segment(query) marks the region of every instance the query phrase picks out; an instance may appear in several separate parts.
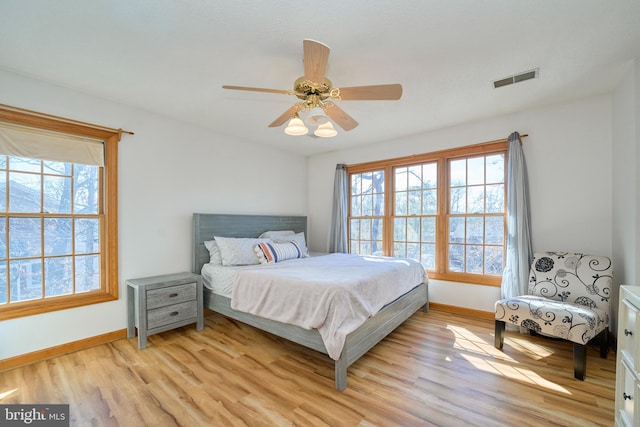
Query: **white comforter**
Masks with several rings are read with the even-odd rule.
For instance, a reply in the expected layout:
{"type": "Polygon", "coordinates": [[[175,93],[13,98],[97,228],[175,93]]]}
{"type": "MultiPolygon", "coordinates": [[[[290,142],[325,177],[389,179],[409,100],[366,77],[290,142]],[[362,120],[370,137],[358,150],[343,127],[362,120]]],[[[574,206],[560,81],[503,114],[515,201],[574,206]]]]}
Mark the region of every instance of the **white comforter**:
{"type": "Polygon", "coordinates": [[[383,306],[393,301],[419,284],[428,280],[421,264],[411,259],[361,256],[346,254],[332,254],[323,256],[291,260],[238,272],[232,291],[231,308],[285,323],[296,325],[306,329],[318,329],[330,357],[335,360],[339,359],[347,335],[363,324],[367,318],[378,312],[383,306]]]}

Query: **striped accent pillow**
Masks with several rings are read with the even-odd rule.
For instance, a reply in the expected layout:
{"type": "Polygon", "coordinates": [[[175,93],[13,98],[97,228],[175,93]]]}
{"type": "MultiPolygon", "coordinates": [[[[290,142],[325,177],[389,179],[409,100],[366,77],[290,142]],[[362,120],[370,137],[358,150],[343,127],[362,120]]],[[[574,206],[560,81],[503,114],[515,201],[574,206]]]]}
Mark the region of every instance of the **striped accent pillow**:
{"type": "Polygon", "coordinates": [[[261,264],[275,263],[283,261],[288,259],[301,258],[303,257],[303,253],[300,247],[296,242],[278,243],[262,242],[255,246],[255,251],[261,264]]]}

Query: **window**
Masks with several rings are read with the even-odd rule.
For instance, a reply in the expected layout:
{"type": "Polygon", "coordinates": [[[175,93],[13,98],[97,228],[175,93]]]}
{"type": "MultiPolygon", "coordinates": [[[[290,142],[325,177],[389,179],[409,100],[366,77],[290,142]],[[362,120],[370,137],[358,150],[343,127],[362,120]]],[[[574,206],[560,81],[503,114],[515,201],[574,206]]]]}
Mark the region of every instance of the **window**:
{"type": "Polygon", "coordinates": [[[448,206],[447,223],[448,227],[447,240],[448,250],[447,271],[486,275],[500,276],[502,273],[504,254],[505,209],[504,166],[505,157],[504,153],[495,154],[448,160],[448,206]]]}
{"type": "Polygon", "coordinates": [[[350,175],[351,189],[350,218],[349,225],[350,245],[352,252],[367,255],[380,255],[384,254],[383,240],[385,205],[384,191],[385,181],[384,170],[377,170],[350,175]]]}
{"type": "Polygon", "coordinates": [[[427,270],[435,270],[436,248],[437,192],[438,186],[437,173],[438,167],[437,162],[428,162],[422,164],[394,167],[393,242],[393,256],[413,258],[420,261],[427,270]]]}
{"type": "Polygon", "coordinates": [[[350,166],[348,170],[351,184],[349,215],[349,249],[351,253],[407,257],[420,261],[432,278],[493,285],[500,285],[505,253],[505,226],[506,222],[505,175],[506,140],[439,152],[350,166]]]}
{"type": "Polygon", "coordinates": [[[118,299],[117,273],[117,145],[121,133],[67,121],[0,108],[0,320],[118,299]]]}

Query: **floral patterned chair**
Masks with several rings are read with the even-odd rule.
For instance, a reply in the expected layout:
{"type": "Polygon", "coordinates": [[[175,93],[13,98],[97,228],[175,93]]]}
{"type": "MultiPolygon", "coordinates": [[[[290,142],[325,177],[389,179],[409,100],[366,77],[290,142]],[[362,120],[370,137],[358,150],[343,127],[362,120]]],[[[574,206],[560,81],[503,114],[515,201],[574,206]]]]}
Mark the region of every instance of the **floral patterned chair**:
{"type": "Polygon", "coordinates": [[[586,344],[597,336],[600,341],[600,356],[605,359],[608,353],[609,311],[613,274],[611,261],[608,257],[586,255],[578,253],[548,252],[535,254],[531,267],[528,288],[528,295],[502,299],[495,303],[495,347],[502,350],[506,322],[525,328],[540,334],[563,339],[573,342],[574,369],[574,377],[583,381],[586,373],[586,344]]]}

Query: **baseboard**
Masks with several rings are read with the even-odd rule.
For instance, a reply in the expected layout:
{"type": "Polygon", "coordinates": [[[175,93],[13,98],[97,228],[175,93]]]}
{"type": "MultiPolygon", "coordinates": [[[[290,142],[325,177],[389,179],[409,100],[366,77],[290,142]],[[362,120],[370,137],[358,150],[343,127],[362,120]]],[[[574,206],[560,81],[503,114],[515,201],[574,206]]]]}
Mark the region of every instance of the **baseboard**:
{"type": "Polygon", "coordinates": [[[104,334],[72,342],[13,357],[0,360],[0,372],[22,366],[45,360],[58,356],[106,343],[127,337],[127,330],[123,329],[104,334]]]}
{"type": "Polygon", "coordinates": [[[490,312],[462,307],[449,305],[439,303],[429,302],[429,309],[463,315],[467,316],[493,320],[495,319],[495,312],[490,312]]]}

